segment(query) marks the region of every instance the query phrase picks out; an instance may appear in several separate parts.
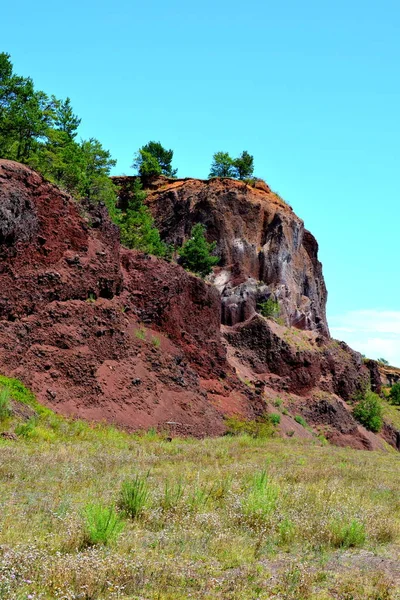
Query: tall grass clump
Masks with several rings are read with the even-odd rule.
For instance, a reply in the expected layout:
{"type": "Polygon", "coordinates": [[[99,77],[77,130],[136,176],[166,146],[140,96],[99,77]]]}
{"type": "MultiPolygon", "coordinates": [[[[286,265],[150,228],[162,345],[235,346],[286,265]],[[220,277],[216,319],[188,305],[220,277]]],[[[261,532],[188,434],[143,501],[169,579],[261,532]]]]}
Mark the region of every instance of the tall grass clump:
{"type": "Polygon", "coordinates": [[[97,504],[89,504],[84,511],[84,541],[83,546],[108,545],[116,539],[122,531],[124,526],[124,522],[113,507],[107,507],[97,504]]]}
{"type": "Polygon", "coordinates": [[[133,479],[123,482],[120,493],[118,502],[118,506],[130,519],[138,519],[142,515],[150,496],[150,491],[148,485],[148,473],[144,476],[137,474],[133,479]]]}
{"type": "Polygon", "coordinates": [[[11,410],[10,393],[8,388],[4,386],[4,388],[0,390],[0,421],[4,420],[10,416],[11,416],[12,411],[11,410]]]}
{"type": "Polygon", "coordinates": [[[249,521],[253,523],[266,520],[269,515],[275,510],[279,494],[279,487],[269,481],[267,472],[265,469],[260,472],[255,474],[252,480],[249,492],[248,493],[243,502],[242,509],[243,514],[249,521]]]}
{"type": "Polygon", "coordinates": [[[331,540],[334,547],[350,548],[351,547],[360,547],[364,545],[366,540],[366,533],[364,524],[354,518],[350,523],[344,523],[340,520],[333,521],[330,526],[331,540]]]}

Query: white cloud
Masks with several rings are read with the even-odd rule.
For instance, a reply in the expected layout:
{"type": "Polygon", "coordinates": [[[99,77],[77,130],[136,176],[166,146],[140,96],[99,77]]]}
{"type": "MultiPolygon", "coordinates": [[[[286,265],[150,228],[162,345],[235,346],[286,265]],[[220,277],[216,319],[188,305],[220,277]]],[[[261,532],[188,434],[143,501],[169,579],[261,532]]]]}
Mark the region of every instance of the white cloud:
{"type": "Polygon", "coordinates": [[[332,316],[329,320],[331,335],[336,338],[343,340],[356,350],[370,358],[384,358],[394,365],[400,366],[400,311],[358,310],[360,311],[350,311],[341,315],[332,316]]]}

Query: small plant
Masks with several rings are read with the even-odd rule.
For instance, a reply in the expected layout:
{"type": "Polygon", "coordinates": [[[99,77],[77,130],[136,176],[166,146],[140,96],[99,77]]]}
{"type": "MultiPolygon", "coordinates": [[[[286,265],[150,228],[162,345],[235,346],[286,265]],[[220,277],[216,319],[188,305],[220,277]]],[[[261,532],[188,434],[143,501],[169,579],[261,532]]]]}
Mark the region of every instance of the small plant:
{"type": "Polygon", "coordinates": [[[103,545],[108,545],[118,537],[124,526],[123,521],[113,507],[107,507],[97,504],[89,504],[84,511],[85,532],[84,545],[88,546],[103,545]]]}
{"type": "Polygon", "coordinates": [[[280,423],[281,419],[281,417],[279,414],[275,413],[271,413],[269,416],[271,423],[275,426],[276,426],[280,423]]]}
{"type": "Polygon", "coordinates": [[[91,303],[95,303],[96,301],[96,297],[94,293],[89,293],[88,297],[86,301],[86,302],[91,303]]]}
{"type": "Polygon", "coordinates": [[[359,547],[363,546],[366,540],[365,525],[356,519],[354,519],[349,523],[343,523],[343,520],[338,520],[331,523],[330,528],[332,539],[332,546],[337,547],[347,548],[354,547],[359,547]]]}
{"type": "Polygon", "coordinates": [[[266,318],[278,318],[280,314],[280,309],[279,302],[271,297],[266,301],[259,304],[258,307],[261,315],[266,318]]]}
{"type": "Polygon", "coordinates": [[[0,421],[4,420],[9,417],[12,413],[11,409],[10,396],[9,388],[5,387],[0,391],[0,421]]]}
{"type": "Polygon", "coordinates": [[[390,400],[393,405],[400,406],[400,382],[397,382],[392,386],[390,390],[389,395],[390,400]]]}
{"type": "Polygon", "coordinates": [[[276,408],[280,408],[281,407],[283,403],[282,399],[278,397],[274,400],[273,404],[276,408]]]}
{"type": "Polygon", "coordinates": [[[125,481],[122,485],[118,502],[118,506],[130,519],[137,519],[141,516],[148,501],[150,494],[147,481],[149,473],[145,476],[136,475],[132,480],[125,481]]]}
{"type": "Polygon", "coordinates": [[[145,340],[146,338],[146,330],[142,327],[139,328],[135,330],[135,335],[137,339],[141,340],[145,340]]]}
{"type": "Polygon", "coordinates": [[[356,420],[372,432],[379,432],[383,425],[382,406],[378,395],[369,390],[365,392],[364,397],[358,402],[353,411],[353,414],[356,420]]]}
{"type": "Polygon", "coordinates": [[[38,423],[38,418],[35,416],[28,419],[27,423],[20,423],[15,429],[15,433],[19,436],[28,439],[35,437],[36,433],[36,427],[38,423]]]}
{"type": "Polygon", "coordinates": [[[244,516],[254,523],[258,521],[263,521],[272,513],[275,508],[279,494],[279,489],[277,485],[271,483],[268,478],[267,472],[265,469],[260,472],[255,474],[253,478],[249,493],[245,499],[242,507],[244,516]]]}
{"type": "Polygon", "coordinates": [[[164,511],[175,510],[183,496],[184,491],[184,487],[181,481],[172,484],[167,480],[164,487],[164,493],[162,497],[160,502],[161,506],[164,511]]]}
{"type": "Polygon", "coordinates": [[[159,348],[161,343],[160,338],[153,336],[151,339],[151,341],[152,345],[156,348],[159,348]]]}
{"type": "Polygon", "coordinates": [[[300,415],[296,415],[294,418],[295,421],[299,424],[306,428],[307,427],[307,423],[305,419],[300,415]]]}

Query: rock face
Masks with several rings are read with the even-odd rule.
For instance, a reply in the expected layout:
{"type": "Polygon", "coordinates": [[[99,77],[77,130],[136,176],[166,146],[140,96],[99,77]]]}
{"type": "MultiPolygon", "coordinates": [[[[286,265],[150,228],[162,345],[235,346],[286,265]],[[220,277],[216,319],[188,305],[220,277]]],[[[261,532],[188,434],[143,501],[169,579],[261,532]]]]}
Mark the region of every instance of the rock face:
{"type": "Polygon", "coordinates": [[[252,187],[242,182],[225,179],[213,179],[208,181],[190,180],[162,180],[149,191],[148,202],[163,238],[168,242],[180,246],[190,235],[192,226],[198,222],[206,224],[208,241],[217,241],[216,251],[220,259],[219,266],[211,280],[220,291],[222,298],[222,323],[234,325],[247,319],[255,312],[256,305],[272,295],[278,299],[281,307],[281,315],[288,325],[302,329],[315,330],[325,336],[329,336],[325,310],[327,293],[318,256],[318,245],[311,233],[305,230],[303,222],[293,213],[292,209],[263,182],[258,182],[252,187]]]}
{"type": "Polygon", "coordinates": [[[0,373],[18,377],[31,387],[41,401],[62,413],[134,427],[164,426],[172,421],[175,431],[200,435],[223,432],[223,412],[238,411],[253,417],[264,410],[262,404],[237,378],[229,367],[219,333],[220,319],[220,298],[214,287],[188,274],[180,266],[120,248],[118,229],[109,222],[104,206],[81,206],[29,169],[16,163],[0,160],[0,373]]]}
{"type": "MultiPolygon", "coordinates": [[[[253,188],[232,180],[195,181],[170,181],[162,179],[151,184],[148,201],[165,240],[179,244],[189,236],[193,223],[205,222],[210,240],[216,240],[222,262],[208,283],[186,272],[178,265],[120,247],[118,230],[109,220],[104,206],[79,204],[31,170],[16,163],[0,160],[0,374],[17,377],[33,389],[41,402],[64,414],[111,422],[131,428],[156,427],[178,433],[202,436],[225,432],[224,416],[235,414],[251,420],[271,411],[278,398],[289,410],[282,417],[280,434],[312,437],[312,433],[292,418],[302,413],[311,426],[337,444],[366,448],[379,448],[383,440],[356,424],[345,401],[369,382],[378,389],[381,380],[374,361],[365,365],[360,356],[342,343],[330,339],[325,316],[326,292],[315,241],[289,207],[260,182],[253,188]],[[283,310],[279,323],[256,314],[257,303],[271,296],[278,297],[283,310]]],[[[390,425],[383,431],[386,441],[399,448],[399,433],[390,425]]],[[[122,205],[130,194],[131,178],[119,178],[122,205]]]]}

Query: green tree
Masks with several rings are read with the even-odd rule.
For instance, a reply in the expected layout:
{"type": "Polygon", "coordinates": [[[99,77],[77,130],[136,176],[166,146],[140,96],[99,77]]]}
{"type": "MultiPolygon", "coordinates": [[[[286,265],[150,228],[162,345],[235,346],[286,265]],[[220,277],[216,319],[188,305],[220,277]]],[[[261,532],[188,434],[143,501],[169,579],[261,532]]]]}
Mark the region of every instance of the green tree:
{"type": "Polygon", "coordinates": [[[172,169],[173,150],[168,150],[163,147],[160,142],[150,141],[140,149],[136,154],[132,167],[137,169],[139,175],[143,177],[162,174],[168,177],[175,177],[177,173],[177,169],[172,169]]]}
{"type": "Polygon", "coordinates": [[[54,96],[48,97],[44,92],[35,90],[32,79],[18,76],[14,73],[9,53],[0,53],[0,157],[22,162],[39,171],[52,182],[60,186],[78,199],[88,198],[94,201],[102,201],[107,205],[112,219],[117,220],[118,216],[116,206],[116,190],[109,178],[111,168],[117,163],[103,147],[99,141],[93,138],[79,142],[75,141],[80,123],[79,117],[74,114],[70,99],[59,100],[54,96]]]}
{"type": "Polygon", "coordinates": [[[395,405],[400,406],[400,382],[397,382],[391,387],[389,396],[392,404],[395,405]]]}
{"type": "Polygon", "coordinates": [[[161,239],[158,229],[154,225],[154,221],[150,212],[144,203],[147,193],[143,191],[141,183],[139,179],[135,179],[126,212],[121,215],[120,219],[121,243],[127,247],[158,256],[165,257],[168,255],[168,247],[161,239]]]}
{"type": "Polygon", "coordinates": [[[234,161],[227,152],[216,152],[213,156],[213,161],[211,165],[209,176],[211,178],[216,177],[235,178],[235,168],[234,161]]]}
{"type": "Polygon", "coordinates": [[[237,178],[241,180],[252,177],[254,169],[253,163],[255,158],[246,151],[243,151],[241,155],[233,161],[234,166],[236,170],[236,174],[237,178]]]}
{"type": "Polygon", "coordinates": [[[216,242],[208,243],[205,237],[205,226],[199,223],[192,228],[191,234],[191,238],[186,241],[179,252],[180,260],[179,262],[187,269],[203,277],[211,273],[212,269],[219,261],[219,257],[211,255],[214,250],[215,250],[216,242]]]}

